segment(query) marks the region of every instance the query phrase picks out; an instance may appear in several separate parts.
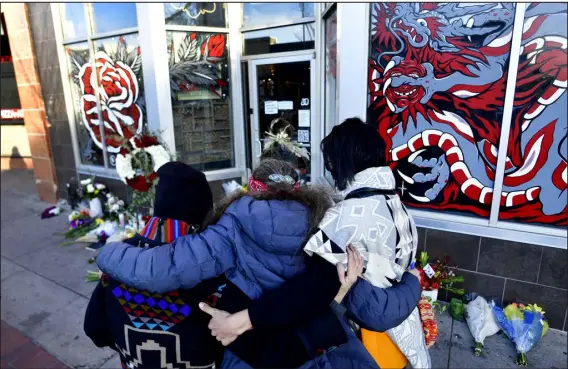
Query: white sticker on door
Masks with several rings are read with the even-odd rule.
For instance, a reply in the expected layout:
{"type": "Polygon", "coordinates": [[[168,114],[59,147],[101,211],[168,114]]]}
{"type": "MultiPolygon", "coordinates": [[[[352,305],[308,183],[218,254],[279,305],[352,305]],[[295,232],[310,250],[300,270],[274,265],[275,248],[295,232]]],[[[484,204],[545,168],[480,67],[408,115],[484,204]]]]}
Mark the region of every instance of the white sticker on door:
{"type": "Polygon", "coordinates": [[[309,143],[310,141],[310,130],[308,129],[299,129],[298,132],[298,142],[305,143],[309,143]]]}
{"type": "Polygon", "coordinates": [[[301,109],[303,110],[298,110],[298,123],[299,127],[310,127],[310,110],[308,109],[301,109]]]}
{"type": "Polygon", "coordinates": [[[293,110],[293,101],[278,101],[278,110],[293,110]]]}
{"type": "Polygon", "coordinates": [[[276,101],[265,101],[264,104],[264,113],[267,115],[273,115],[278,114],[278,102],[276,101]]]}

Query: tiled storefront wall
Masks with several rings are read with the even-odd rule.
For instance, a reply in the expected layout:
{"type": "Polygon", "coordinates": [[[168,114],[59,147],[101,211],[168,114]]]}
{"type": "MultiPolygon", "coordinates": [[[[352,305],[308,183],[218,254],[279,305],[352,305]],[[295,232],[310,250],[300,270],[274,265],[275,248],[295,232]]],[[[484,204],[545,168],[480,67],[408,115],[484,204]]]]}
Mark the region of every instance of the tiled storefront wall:
{"type": "Polygon", "coordinates": [[[32,156],[36,185],[40,199],[49,202],[56,202],[57,183],[48,130],[48,123],[46,119],[46,108],[36,62],[36,53],[34,49],[27,4],[19,3],[2,4],[2,10],[5,16],[12,56],[21,105],[24,112],[24,121],[32,156]]]}
{"type": "Polygon", "coordinates": [[[38,73],[42,89],[49,135],[57,180],[59,185],[57,195],[60,199],[67,197],[65,184],[76,176],[70,128],[65,108],[65,102],[57,52],[53,22],[49,3],[28,3],[28,9],[33,45],[36,55],[38,73]]]}
{"type": "MultiPolygon", "coordinates": [[[[544,307],[551,328],[567,330],[566,322],[567,312],[567,250],[549,247],[435,230],[420,228],[419,233],[419,248],[428,252],[431,261],[438,257],[449,256],[451,265],[457,266],[456,273],[464,276],[465,281],[462,287],[468,292],[477,292],[501,305],[516,301],[526,303],[536,303],[544,307]]],[[[453,296],[440,291],[439,298],[448,302],[453,296]]]]}

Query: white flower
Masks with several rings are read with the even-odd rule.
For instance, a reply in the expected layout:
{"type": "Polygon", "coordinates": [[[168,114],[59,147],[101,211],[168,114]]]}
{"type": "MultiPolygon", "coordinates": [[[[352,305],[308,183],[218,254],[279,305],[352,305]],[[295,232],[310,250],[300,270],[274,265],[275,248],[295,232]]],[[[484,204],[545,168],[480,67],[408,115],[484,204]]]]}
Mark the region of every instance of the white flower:
{"type": "Polygon", "coordinates": [[[78,211],[74,211],[69,215],[68,220],[70,222],[77,218],[80,214],[78,211]]]}
{"type": "MultiPolygon", "coordinates": [[[[118,154],[116,158],[116,167],[117,173],[121,178],[121,179],[125,184],[127,179],[133,178],[136,174],[132,166],[132,154],[128,154],[124,155],[118,154]]],[[[136,150],[132,151],[136,153],[136,150]]]]}
{"type": "Polygon", "coordinates": [[[156,173],[160,167],[171,160],[170,155],[163,146],[159,145],[154,145],[143,149],[147,152],[152,156],[153,164],[153,168],[156,173]]]}
{"type": "Polygon", "coordinates": [[[119,209],[119,205],[117,204],[115,204],[111,206],[110,209],[111,212],[117,212],[119,209]]]}
{"type": "Polygon", "coordinates": [[[83,186],[88,186],[86,185],[91,184],[92,180],[90,178],[80,181],[80,184],[83,186]]]}
{"type": "Polygon", "coordinates": [[[119,206],[122,207],[125,205],[124,201],[123,200],[119,200],[118,203],[119,206]]]}
{"type": "Polygon", "coordinates": [[[104,184],[98,183],[95,185],[96,190],[97,189],[102,190],[106,189],[106,186],[104,184]]]}
{"type": "Polygon", "coordinates": [[[112,192],[111,194],[110,192],[106,194],[107,199],[109,199],[113,197],[112,192]]]}
{"type": "Polygon", "coordinates": [[[55,215],[59,215],[60,213],[60,208],[58,207],[56,207],[52,209],[48,212],[51,214],[55,215]]]}
{"type": "Polygon", "coordinates": [[[93,193],[95,190],[94,186],[92,184],[88,184],[86,187],[87,192],[89,193],[93,193]]]}

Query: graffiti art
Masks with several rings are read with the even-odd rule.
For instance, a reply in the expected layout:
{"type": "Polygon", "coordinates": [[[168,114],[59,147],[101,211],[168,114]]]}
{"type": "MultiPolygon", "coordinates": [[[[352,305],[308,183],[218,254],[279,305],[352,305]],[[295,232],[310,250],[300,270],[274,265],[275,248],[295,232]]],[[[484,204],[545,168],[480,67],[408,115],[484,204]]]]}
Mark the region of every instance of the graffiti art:
{"type": "Polygon", "coordinates": [[[519,53],[519,65],[512,112],[505,112],[504,107],[515,15],[515,3],[373,3],[372,7],[368,87],[369,91],[368,122],[375,125],[386,142],[390,164],[395,173],[403,200],[412,207],[459,212],[484,217],[490,216],[503,116],[513,113],[505,159],[503,187],[500,197],[500,219],[557,225],[567,225],[567,106],[567,5],[558,3],[526,5],[520,50],[512,50],[519,53]]]}

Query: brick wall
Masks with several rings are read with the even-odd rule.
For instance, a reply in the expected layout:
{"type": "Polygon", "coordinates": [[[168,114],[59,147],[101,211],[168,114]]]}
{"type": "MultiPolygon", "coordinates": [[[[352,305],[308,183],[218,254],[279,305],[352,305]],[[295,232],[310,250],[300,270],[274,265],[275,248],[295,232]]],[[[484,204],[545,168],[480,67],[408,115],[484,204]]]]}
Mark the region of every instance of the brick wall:
{"type": "MultiPolygon", "coordinates": [[[[456,274],[463,275],[465,279],[463,286],[467,292],[477,292],[489,299],[493,299],[500,306],[515,301],[526,303],[536,303],[543,306],[551,328],[567,330],[566,322],[567,312],[567,250],[535,245],[429,229],[419,229],[419,248],[428,252],[431,261],[438,257],[449,256],[451,264],[456,265],[456,274]]],[[[453,296],[440,291],[439,300],[449,301],[453,296]]]]}
{"type": "MultiPolygon", "coordinates": [[[[27,10],[27,4],[21,3],[8,3],[2,5],[2,9],[5,14],[6,23],[11,50],[21,106],[24,112],[24,121],[30,147],[35,175],[37,191],[41,200],[54,203],[57,199],[56,195],[57,189],[57,182],[49,137],[45,106],[38,70],[30,26],[30,20],[27,10]]],[[[50,4],[41,4],[45,6],[50,4]]]]}
{"type": "Polygon", "coordinates": [[[37,67],[42,90],[49,136],[57,181],[59,185],[57,194],[58,198],[66,198],[67,194],[65,184],[76,176],[76,171],[73,153],[71,134],[67,114],[57,51],[51,8],[49,3],[28,3],[28,10],[32,38],[37,60],[37,67]]]}

